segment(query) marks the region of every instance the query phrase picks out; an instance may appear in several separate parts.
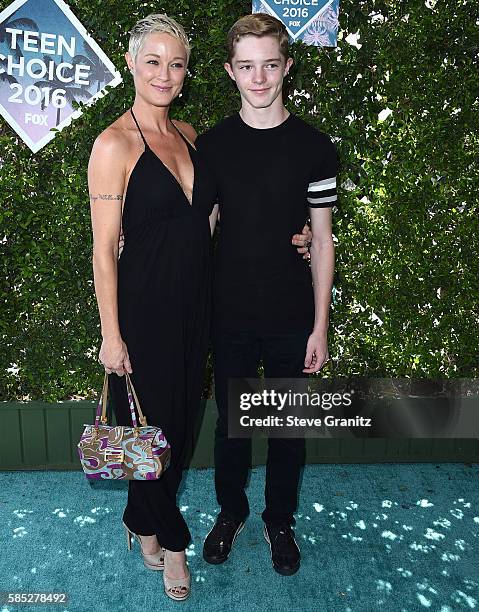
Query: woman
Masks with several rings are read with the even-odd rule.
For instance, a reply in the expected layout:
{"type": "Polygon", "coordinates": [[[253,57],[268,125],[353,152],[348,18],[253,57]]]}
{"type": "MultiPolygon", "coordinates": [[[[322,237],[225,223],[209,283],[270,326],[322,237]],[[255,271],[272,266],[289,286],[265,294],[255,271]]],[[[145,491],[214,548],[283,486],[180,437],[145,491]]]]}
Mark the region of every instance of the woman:
{"type": "Polygon", "coordinates": [[[171,465],[158,481],[129,481],[128,501],[123,517],[130,549],[132,535],[140,542],[145,565],[152,570],[164,569],[165,592],[171,599],[182,600],[190,594],[190,576],[184,553],[192,537],[175,501],[182,474],[183,462],[191,444],[206,362],[210,311],[210,214],[214,220],[215,187],[193,145],[196,135],[192,127],[180,121],[173,122],[168,116],[170,104],[181,93],[190,51],[189,43],[182,27],[167,16],[154,14],[138,22],[132,30],[126,61],[133,76],[136,93],[133,106],[102,133],[93,144],[88,173],[94,243],[93,258],[94,277],[103,339],[99,357],[110,377],[110,390],[118,425],[131,425],[124,374],[130,373],[148,423],[162,428],[172,448],[171,465]],[[125,246],[118,260],[118,245],[121,226],[125,237],[125,246]]]}

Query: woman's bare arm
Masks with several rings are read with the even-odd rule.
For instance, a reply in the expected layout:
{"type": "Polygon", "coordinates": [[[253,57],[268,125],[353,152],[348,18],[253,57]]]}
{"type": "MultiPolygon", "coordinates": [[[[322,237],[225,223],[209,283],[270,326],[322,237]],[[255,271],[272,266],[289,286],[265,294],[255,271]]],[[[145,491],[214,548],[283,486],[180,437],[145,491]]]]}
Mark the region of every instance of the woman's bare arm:
{"type": "Polygon", "coordinates": [[[99,359],[104,364],[106,371],[113,371],[121,375],[126,371],[131,372],[127,350],[121,337],[118,320],[117,287],[118,244],[120,232],[123,198],[126,176],[127,144],[117,130],[110,128],[101,134],[94,143],[88,167],[88,178],[93,236],[93,267],[95,288],[100,316],[103,341],[99,359]]]}
{"type": "Polygon", "coordinates": [[[209,220],[211,233],[212,237],[215,229],[219,214],[219,203],[215,204],[209,217],[209,220]]]}

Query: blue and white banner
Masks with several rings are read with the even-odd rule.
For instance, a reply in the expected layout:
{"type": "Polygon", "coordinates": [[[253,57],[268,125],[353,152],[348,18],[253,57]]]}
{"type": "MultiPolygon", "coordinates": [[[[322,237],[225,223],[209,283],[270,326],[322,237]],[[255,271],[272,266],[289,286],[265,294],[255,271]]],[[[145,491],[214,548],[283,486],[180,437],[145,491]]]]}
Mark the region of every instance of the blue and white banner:
{"type": "Polygon", "coordinates": [[[339,0],[253,0],[252,7],[252,13],[269,13],[283,22],[293,42],[299,40],[309,45],[335,47],[337,43],[339,0]]]}
{"type": "Polygon", "coordinates": [[[60,130],[70,123],[72,119],[80,115],[80,111],[73,108],[73,101],[89,104],[106,92],[106,86],[117,86],[122,79],[112,63],[74,15],[63,0],[16,0],[0,14],[0,112],[6,120],[33,152],[37,152],[56,136],[52,128],[60,130]]]}

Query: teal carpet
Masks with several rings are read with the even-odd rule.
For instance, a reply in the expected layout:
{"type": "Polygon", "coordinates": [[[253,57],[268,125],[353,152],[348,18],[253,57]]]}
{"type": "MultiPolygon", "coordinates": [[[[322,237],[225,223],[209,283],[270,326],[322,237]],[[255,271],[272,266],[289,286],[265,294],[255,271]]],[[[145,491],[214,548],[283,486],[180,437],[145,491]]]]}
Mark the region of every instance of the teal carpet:
{"type": "Polygon", "coordinates": [[[194,588],[188,601],[179,603],[168,600],[162,590],[161,572],[148,571],[141,562],[137,544],[129,554],[120,520],[126,499],[125,483],[98,483],[91,487],[81,472],[0,472],[1,552],[0,591],[66,591],[71,598],[67,606],[0,606],[2,612],[30,609],[79,612],[99,612],[173,610],[249,612],[258,611],[372,612],[378,610],[405,612],[429,609],[434,612],[479,609],[479,464],[408,464],[352,465],[311,465],[305,467],[295,534],[303,555],[302,569],[293,577],[282,577],[272,570],[268,547],[263,538],[261,517],[264,476],[264,467],[253,470],[248,492],[252,512],[229,560],[222,566],[208,566],[201,557],[202,540],[213,522],[217,509],[214,495],[212,470],[188,470],[180,496],[180,505],[194,538],[188,553],[194,588]]]}

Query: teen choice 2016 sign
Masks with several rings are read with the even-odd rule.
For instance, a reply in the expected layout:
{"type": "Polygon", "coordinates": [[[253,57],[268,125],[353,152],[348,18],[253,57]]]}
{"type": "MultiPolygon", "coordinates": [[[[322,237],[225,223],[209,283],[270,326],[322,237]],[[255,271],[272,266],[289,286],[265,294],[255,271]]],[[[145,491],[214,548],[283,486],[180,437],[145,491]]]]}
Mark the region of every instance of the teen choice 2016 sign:
{"type": "Polygon", "coordinates": [[[293,42],[299,40],[310,45],[335,47],[337,43],[339,0],[253,0],[252,7],[252,13],[268,13],[276,17],[283,22],[293,42]]]}
{"type": "Polygon", "coordinates": [[[105,93],[106,86],[117,86],[121,81],[121,77],[111,62],[62,0],[16,0],[0,14],[0,113],[30,148],[33,152],[37,152],[55,136],[54,128],[60,130],[81,113],[72,106],[74,102],[90,103],[105,93]]]}

